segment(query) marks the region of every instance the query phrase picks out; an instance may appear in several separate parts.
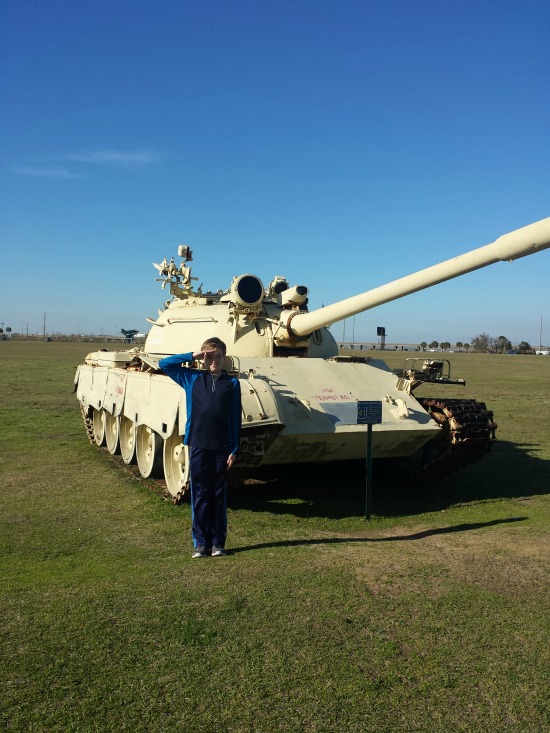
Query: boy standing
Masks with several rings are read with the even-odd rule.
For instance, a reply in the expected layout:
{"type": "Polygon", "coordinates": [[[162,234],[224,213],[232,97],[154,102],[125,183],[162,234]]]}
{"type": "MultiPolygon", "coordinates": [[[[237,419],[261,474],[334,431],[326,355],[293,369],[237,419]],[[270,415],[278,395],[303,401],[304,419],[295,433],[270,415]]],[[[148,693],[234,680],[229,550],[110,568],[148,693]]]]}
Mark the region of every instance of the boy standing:
{"type": "Polygon", "coordinates": [[[193,558],[224,556],[227,530],[226,491],[226,474],[234,463],[239,445],[241,418],[241,396],[239,381],[221,370],[226,352],[226,344],[214,336],[203,343],[199,352],[178,354],[160,360],[159,368],[180,385],[186,391],[187,415],[186,428],[183,443],[189,446],[191,497],[192,512],[193,558]],[[181,362],[190,362],[194,360],[204,360],[205,371],[183,367],[181,362]]]}

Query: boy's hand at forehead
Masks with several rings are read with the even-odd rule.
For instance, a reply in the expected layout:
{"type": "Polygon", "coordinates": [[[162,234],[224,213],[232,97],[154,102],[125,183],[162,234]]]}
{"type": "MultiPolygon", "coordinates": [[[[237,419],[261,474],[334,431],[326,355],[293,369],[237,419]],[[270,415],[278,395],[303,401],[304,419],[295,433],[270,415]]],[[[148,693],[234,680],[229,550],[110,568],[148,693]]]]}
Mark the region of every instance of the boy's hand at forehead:
{"type": "Polygon", "coordinates": [[[198,352],[194,352],[192,356],[193,356],[193,360],[203,360],[205,351],[200,351],[198,352]]]}
{"type": "Polygon", "coordinates": [[[206,351],[201,351],[193,353],[193,360],[205,360],[208,358],[212,359],[217,356],[220,358],[223,358],[223,355],[215,350],[204,350],[206,351]]]}

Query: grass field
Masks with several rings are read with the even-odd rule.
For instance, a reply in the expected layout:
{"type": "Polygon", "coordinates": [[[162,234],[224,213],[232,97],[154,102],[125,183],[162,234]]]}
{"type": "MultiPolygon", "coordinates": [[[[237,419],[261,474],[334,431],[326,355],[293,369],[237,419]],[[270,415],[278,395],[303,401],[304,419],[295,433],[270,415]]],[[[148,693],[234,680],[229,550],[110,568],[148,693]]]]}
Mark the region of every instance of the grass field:
{"type": "MultiPolygon", "coordinates": [[[[190,508],[168,504],[111,456],[88,445],[72,388],[73,372],[89,348],[82,344],[0,342],[1,394],[1,563],[2,639],[0,728],[7,731],[144,731],[329,733],[482,732],[542,733],[549,730],[549,625],[550,357],[450,354],[455,375],[465,377],[469,386],[445,392],[485,400],[495,412],[499,440],[490,456],[437,485],[427,479],[415,488],[374,486],[372,520],[364,519],[364,480],[356,470],[312,472],[234,490],[229,497],[229,557],[202,561],[190,560],[190,508]]],[[[402,366],[402,355],[388,354],[392,367],[402,366]]]]}

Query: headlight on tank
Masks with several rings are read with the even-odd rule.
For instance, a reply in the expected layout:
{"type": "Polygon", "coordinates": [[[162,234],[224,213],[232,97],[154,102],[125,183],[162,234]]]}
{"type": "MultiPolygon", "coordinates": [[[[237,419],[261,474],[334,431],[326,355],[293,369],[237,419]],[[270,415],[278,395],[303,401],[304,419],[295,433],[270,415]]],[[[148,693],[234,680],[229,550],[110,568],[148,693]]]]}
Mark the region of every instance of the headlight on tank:
{"type": "Polygon", "coordinates": [[[278,304],[283,307],[286,307],[296,305],[300,305],[306,301],[308,294],[308,287],[300,285],[289,288],[282,292],[278,296],[278,304]]]}

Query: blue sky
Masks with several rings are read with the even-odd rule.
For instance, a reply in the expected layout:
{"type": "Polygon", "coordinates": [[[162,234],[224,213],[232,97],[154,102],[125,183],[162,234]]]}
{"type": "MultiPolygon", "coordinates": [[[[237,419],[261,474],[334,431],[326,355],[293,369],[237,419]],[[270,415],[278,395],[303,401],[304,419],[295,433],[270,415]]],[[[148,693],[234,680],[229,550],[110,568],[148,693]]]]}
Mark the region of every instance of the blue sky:
{"type": "MultiPolygon", "coordinates": [[[[405,1],[247,0],[160,1],[4,0],[0,9],[2,110],[0,153],[0,321],[16,330],[41,331],[45,312],[48,331],[116,334],[122,328],[145,330],[165,298],[151,263],[176,254],[178,243],[188,243],[194,251],[194,273],[207,289],[227,288],[233,276],[249,272],[268,282],[277,274],[310,288],[310,307],[332,303],[493,241],[501,234],[550,215],[550,6],[547,1],[405,1]]],[[[376,326],[385,324],[389,341],[468,341],[480,332],[538,344],[541,316],[544,342],[550,342],[550,250],[511,263],[500,263],[347,320],[346,339],[376,340],[376,326]]],[[[343,323],[331,328],[341,340],[343,323]]]]}

